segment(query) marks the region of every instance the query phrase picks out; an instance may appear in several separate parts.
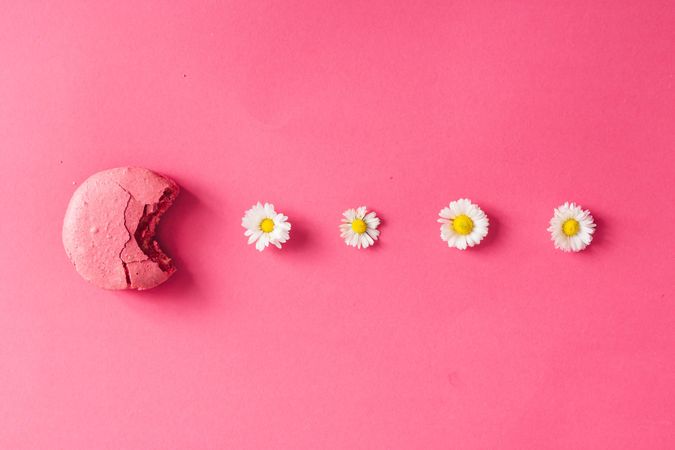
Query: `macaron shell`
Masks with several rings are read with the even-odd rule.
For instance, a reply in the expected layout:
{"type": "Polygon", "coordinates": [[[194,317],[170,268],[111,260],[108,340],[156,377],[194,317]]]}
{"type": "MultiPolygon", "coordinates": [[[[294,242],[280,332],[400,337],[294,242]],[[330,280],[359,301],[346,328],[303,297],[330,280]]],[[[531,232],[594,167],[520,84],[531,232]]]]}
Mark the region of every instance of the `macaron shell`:
{"type": "Polygon", "coordinates": [[[127,263],[127,268],[130,279],[130,288],[140,290],[152,288],[166,281],[170,275],[160,269],[159,265],[152,261],[146,260],[144,261],[135,261],[127,263]]]}
{"type": "Polygon", "coordinates": [[[172,193],[172,200],[178,192],[178,186],[171,180],[147,169],[126,167],[107,170],[94,174],[78,187],[70,201],[64,220],[62,237],[65,250],[80,275],[89,282],[106,289],[149,289],[165,281],[172,275],[175,269],[164,270],[141,249],[134,235],[144,214],[157,209],[157,204],[169,189],[172,193]]]}

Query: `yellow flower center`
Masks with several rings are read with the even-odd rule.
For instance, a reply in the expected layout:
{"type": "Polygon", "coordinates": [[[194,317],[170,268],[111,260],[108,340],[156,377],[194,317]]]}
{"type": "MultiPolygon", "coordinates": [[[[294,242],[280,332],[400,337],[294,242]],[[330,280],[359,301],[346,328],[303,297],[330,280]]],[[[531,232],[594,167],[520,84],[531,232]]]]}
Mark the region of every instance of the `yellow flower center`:
{"type": "Polygon", "coordinates": [[[579,223],[577,220],[573,219],[569,219],[564,222],[562,226],[562,230],[565,235],[569,237],[574,236],[578,233],[580,228],[579,223]]]}
{"type": "Polygon", "coordinates": [[[353,220],[351,224],[352,230],[358,234],[362,234],[366,232],[367,226],[364,220],[360,219],[356,218],[358,219],[353,220]]]}
{"type": "Polygon", "coordinates": [[[474,227],[474,224],[471,218],[464,214],[461,214],[453,219],[451,223],[452,229],[457,233],[461,235],[466,235],[470,234],[474,227]]]}
{"type": "Polygon", "coordinates": [[[274,229],[274,222],[271,218],[266,218],[262,220],[260,224],[260,228],[263,232],[268,233],[272,232],[274,229]]]}

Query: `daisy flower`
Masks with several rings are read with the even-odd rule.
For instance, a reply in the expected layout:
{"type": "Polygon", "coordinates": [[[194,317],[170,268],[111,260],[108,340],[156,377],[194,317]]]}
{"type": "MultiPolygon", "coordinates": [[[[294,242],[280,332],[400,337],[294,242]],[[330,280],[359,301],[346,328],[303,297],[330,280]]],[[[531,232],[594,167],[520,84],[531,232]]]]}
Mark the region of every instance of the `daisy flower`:
{"type": "Polygon", "coordinates": [[[554,210],[554,214],[550,221],[550,225],[548,230],[551,234],[551,238],[556,248],[566,252],[577,252],[586,248],[591,242],[594,231],[596,226],[590,212],[573,203],[566,202],[554,210]]]}
{"type": "Polygon", "coordinates": [[[265,203],[264,205],[259,202],[247,210],[242,220],[242,225],[246,230],[244,235],[249,237],[248,244],[254,243],[257,250],[262,251],[271,244],[278,248],[290,238],[289,233],[292,225],[287,221],[288,217],[280,213],[276,213],[273,204],[265,203]]]}
{"type": "Polygon", "coordinates": [[[380,219],[376,216],[375,212],[367,212],[366,206],[362,206],[356,209],[348,209],[343,213],[342,224],[339,226],[341,233],[340,237],[343,238],[347,245],[359,248],[367,248],[373,245],[380,233],[377,228],[380,224],[380,219]]]}
{"type": "Polygon", "coordinates": [[[440,230],[441,239],[447,242],[449,247],[454,247],[461,250],[477,245],[488,233],[489,220],[485,213],[476,205],[467,199],[458,199],[460,200],[450,202],[449,206],[444,208],[439,213],[439,217],[438,222],[441,223],[440,230]]]}

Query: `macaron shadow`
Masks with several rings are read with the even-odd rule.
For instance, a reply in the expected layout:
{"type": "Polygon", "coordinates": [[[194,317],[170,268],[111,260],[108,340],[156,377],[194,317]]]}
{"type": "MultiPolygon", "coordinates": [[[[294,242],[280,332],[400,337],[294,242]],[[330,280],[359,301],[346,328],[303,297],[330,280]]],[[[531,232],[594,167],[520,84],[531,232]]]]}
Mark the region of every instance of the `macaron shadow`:
{"type": "Polygon", "coordinates": [[[164,301],[168,300],[185,302],[193,305],[206,299],[201,294],[195,275],[191,272],[189,262],[182,256],[190,251],[189,244],[192,235],[198,232],[200,228],[194,225],[195,217],[203,216],[206,209],[205,205],[183,185],[180,185],[181,190],[172,207],[166,212],[157,228],[157,239],[160,245],[173,260],[175,264],[176,271],[172,277],[162,284],[152,289],[138,293],[139,298],[152,301],[159,300],[164,301]],[[170,295],[178,292],[185,295],[170,295]]]}

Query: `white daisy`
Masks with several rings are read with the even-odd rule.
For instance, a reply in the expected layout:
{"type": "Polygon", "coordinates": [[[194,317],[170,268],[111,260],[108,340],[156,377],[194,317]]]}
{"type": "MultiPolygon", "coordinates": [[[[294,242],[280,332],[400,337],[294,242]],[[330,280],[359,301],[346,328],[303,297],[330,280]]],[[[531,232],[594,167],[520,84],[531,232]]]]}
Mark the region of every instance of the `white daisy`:
{"type": "Polygon", "coordinates": [[[476,205],[467,199],[458,199],[460,200],[450,202],[449,206],[442,209],[439,213],[439,217],[441,239],[447,242],[449,247],[454,247],[461,250],[477,245],[488,233],[489,220],[485,213],[476,205]]]}
{"type": "Polygon", "coordinates": [[[292,225],[287,221],[288,217],[280,213],[276,213],[273,204],[265,203],[264,205],[259,202],[247,210],[242,220],[242,225],[246,230],[244,234],[249,237],[248,244],[256,243],[255,248],[261,252],[270,244],[274,245],[278,248],[290,238],[289,233],[292,225]]]}
{"type": "Polygon", "coordinates": [[[342,224],[339,226],[341,233],[340,237],[343,238],[347,245],[359,248],[367,248],[373,245],[380,233],[377,228],[380,224],[380,219],[376,216],[375,212],[367,212],[366,206],[362,206],[356,209],[349,209],[343,213],[342,224]]]}
{"type": "Polygon", "coordinates": [[[586,248],[591,242],[594,231],[596,226],[590,212],[573,203],[566,202],[554,210],[554,216],[551,218],[548,230],[551,234],[551,238],[556,248],[566,252],[577,252],[586,248]]]}

